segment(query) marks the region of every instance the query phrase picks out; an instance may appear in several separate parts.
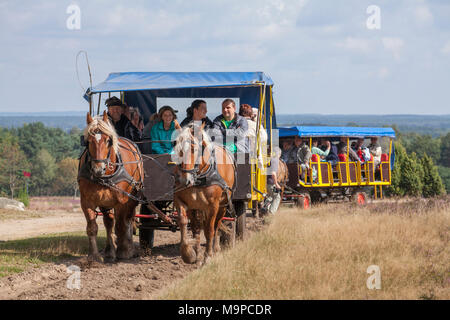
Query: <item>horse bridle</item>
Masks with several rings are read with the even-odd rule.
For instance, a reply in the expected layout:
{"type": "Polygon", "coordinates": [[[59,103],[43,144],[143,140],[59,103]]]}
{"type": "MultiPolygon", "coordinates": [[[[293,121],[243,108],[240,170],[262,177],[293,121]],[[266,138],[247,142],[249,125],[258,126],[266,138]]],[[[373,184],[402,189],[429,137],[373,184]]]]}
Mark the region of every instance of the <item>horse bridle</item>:
{"type": "MultiPolygon", "coordinates": [[[[201,144],[202,148],[202,152],[197,154],[197,156],[195,160],[194,168],[190,169],[185,169],[180,166],[179,169],[184,173],[189,173],[193,175],[193,177],[194,181],[205,176],[211,171],[213,167],[214,155],[214,148],[211,148],[209,159],[203,168],[209,165],[208,169],[204,172],[199,172],[200,170],[200,159],[203,155],[204,154],[205,146],[201,144]]],[[[193,139],[192,143],[196,144],[200,144],[198,142],[193,139]]]]}
{"type": "MultiPolygon", "coordinates": [[[[88,146],[88,154],[90,158],[89,160],[92,162],[97,163],[105,163],[105,171],[107,167],[109,170],[113,170],[115,164],[112,163],[110,158],[111,156],[112,143],[111,139],[108,143],[108,153],[106,158],[104,159],[94,159],[91,154],[88,146]]],[[[91,167],[92,169],[92,166],[91,167]]]]}

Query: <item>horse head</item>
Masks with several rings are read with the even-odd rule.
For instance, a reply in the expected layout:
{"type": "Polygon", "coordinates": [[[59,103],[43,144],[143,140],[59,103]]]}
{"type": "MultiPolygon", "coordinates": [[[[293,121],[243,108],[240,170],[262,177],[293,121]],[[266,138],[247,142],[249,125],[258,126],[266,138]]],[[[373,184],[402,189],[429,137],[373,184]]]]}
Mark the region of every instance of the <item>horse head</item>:
{"type": "Polygon", "coordinates": [[[198,175],[202,172],[204,168],[208,166],[211,153],[211,140],[204,130],[205,123],[198,125],[193,122],[183,129],[182,129],[176,140],[173,157],[178,166],[177,177],[178,182],[183,186],[188,186],[193,185],[198,175]]]}
{"type": "Polygon", "coordinates": [[[118,149],[118,137],[109,121],[106,111],[105,110],[102,117],[98,116],[92,118],[89,112],[87,115],[87,126],[84,132],[84,137],[88,144],[88,150],[92,173],[98,177],[105,175],[107,170],[113,171],[114,169],[113,163],[118,149]],[[112,163],[110,160],[114,158],[112,163]]]}

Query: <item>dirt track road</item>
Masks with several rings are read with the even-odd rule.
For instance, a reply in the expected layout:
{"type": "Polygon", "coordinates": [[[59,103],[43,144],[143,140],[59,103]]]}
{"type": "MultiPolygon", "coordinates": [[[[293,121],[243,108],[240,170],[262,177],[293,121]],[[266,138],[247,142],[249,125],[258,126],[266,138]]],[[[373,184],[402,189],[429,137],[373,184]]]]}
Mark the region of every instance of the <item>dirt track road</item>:
{"type": "MultiPolygon", "coordinates": [[[[0,299],[152,299],[156,298],[162,289],[187,275],[198,267],[194,265],[188,265],[183,262],[179,254],[179,232],[174,233],[169,231],[155,231],[155,245],[150,255],[137,257],[128,261],[113,263],[89,265],[85,257],[65,261],[59,264],[49,263],[37,268],[31,268],[23,272],[6,277],[0,279],[0,299]],[[68,269],[71,265],[72,270],[78,266],[80,283],[79,289],[75,288],[70,289],[70,279],[74,279],[74,274],[68,269]]],[[[86,224],[82,213],[67,213],[59,212],[44,218],[29,219],[20,221],[12,220],[0,222],[0,241],[32,237],[45,234],[61,232],[84,231],[86,224]]],[[[252,228],[256,227],[255,220],[248,216],[247,223],[248,227],[252,228]]],[[[99,227],[103,228],[103,222],[99,217],[98,221],[99,227]]],[[[138,238],[135,236],[135,245],[138,249],[138,238]]]]}
{"type": "MultiPolygon", "coordinates": [[[[86,227],[86,221],[82,212],[69,213],[61,211],[47,213],[45,217],[30,219],[10,220],[0,221],[0,241],[14,240],[28,238],[47,234],[69,232],[83,231],[86,227]]],[[[100,229],[104,228],[101,218],[98,218],[99,227],[100,229]]]]}

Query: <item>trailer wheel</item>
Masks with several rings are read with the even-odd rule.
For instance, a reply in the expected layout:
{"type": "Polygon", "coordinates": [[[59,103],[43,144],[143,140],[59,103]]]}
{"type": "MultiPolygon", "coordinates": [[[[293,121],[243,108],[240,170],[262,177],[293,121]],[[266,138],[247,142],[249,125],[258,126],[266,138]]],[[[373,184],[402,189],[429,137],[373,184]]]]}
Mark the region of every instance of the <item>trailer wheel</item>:
{"type": "Polygon", "coordinates": [[[234,203],[234,207],[236,215],[236,236],[238,240],[243,240],[245,235],[246,223],[246,209],[245,202],[241,201],[234,203]]]}
{"type": "Polygon", "coordinates": [[[222,221],[221,228],[219,229],[220,235],[220,244],[224,246],[225,247],[232,248],[235,246],[236,236],[236,221],[222,221]]]}
{"type": "Polygon", "coordinates": [[[154,242],[154,229],[147,229],[139,228],[139,239],[140,247],[144,250],[149,250],[153,248],[154,242]]]}
{"type": "Polygon", "coordinates": [[[353,196],[353,202],[355,202],[359,205],[365,205],[367,202],[367,194],[364,192],[356,192],[353,196]]]}
{"type": "Polygon", "coordinates": [[[305,210],[310,209],[311,205],[311,199],[309,194],[305,193],[303,194],[301,194],[301,196],[296,198],[296,203],[297,207],[303,210],[305,210]]]}

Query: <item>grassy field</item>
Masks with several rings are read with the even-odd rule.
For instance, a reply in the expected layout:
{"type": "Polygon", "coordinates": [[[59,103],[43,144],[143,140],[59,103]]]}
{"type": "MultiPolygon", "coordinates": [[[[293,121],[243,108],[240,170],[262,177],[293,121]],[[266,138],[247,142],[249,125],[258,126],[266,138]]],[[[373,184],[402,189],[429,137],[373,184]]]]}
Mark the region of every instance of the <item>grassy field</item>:
{"type": "MultiPolygon", "coordinates": [[[[28,268],[37,267],[45,263],[52,262],[58,263],[66,259],[86,255],[88,251],[88,244],[87,237],[85,232],[78,232],[76,233],[64,233],[20,240],[16,240],[0,242],[0,277],[6,276],[23,271],[28,268]]],[[[106,239],[105,231],[99,231],[98,244],[101,248],[105,245],[106,239]]]]}
{"type": "Polygon", "coordinates": [[[239,243],[234,250],[225,251],[213,258],[209,264],[194,272],[178,283],[168,288],[159,298],[164,299],[450,299],[450,212],[448,199],[426,201],[414,200],[407,202],[370,204],[362,208],[349,204],[324,205],[307,211],[282,208],[269,222],[268,226],[260,232],[254,234],[248,241],[239,243]],[[371,274],[366,273],[370,265],[378,265],[381,272],[381,290],[368,290],[366,283],[371,274]]]}

